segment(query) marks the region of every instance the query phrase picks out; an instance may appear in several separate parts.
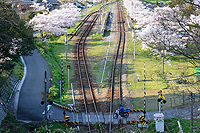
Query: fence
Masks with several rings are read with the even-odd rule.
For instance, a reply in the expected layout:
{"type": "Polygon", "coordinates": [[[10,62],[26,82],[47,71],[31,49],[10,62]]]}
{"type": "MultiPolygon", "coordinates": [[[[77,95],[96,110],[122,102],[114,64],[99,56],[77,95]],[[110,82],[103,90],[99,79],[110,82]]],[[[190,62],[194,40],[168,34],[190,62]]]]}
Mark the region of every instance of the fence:
{"type": "MultiPolygon", "coordinates": [[[[182,91],[181,93],[177,94],[166,94],[165,97],[167,102],[164,104],[163,105],[163,110],[172,108],[185,105],[189,105],[191,102],[191,93],[189,92],[182,91]]],[[[146,97],[146,111],[149,111],[158,110],[159,108],[158,98],[154,96],[153,98],[149,97],[146,97]]],[[[144,107],[144,99],[142,98],[134,98],[133,106],[137,109],[145,108],[144,107]]],[[[200,102],[200,91],[197,93],[192,93],[194,94],[193,97],[194,103],[200,102]]]]}

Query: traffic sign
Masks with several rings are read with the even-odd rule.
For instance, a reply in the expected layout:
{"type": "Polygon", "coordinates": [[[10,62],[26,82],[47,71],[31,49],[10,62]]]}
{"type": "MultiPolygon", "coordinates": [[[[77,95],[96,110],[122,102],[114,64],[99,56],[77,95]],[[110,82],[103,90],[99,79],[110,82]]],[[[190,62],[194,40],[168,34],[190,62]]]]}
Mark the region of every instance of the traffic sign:
{"type": "Polygon", "coordinates": [[[50,94],[52,94],[52,92],[51,92],[47,94],[47,99],[52,100],[52,97],[51,99],[50,94]]]}
{"type": "MultiPolygon", "coordinates": [[[[51,99],[50,94],[52,94],[52,92],[48,93],[47,94],[47,99],[52,100],[52,97],[51,99]]],[[[43,91],[42,93],[44,96],[42,99],[43,100],[45,100],[45,94],[43,91]]]]}

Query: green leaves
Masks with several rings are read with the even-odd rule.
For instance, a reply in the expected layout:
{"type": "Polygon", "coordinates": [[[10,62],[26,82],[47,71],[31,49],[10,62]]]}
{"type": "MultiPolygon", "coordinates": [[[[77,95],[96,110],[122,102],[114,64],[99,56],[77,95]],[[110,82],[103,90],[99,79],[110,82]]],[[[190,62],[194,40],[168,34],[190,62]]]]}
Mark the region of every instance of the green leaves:
{"type": "Polygon", "coordinates": [[[20,19],[20,18],[14,9],[12,9],[11,4],[7,4],[3,1],[1,1],[0,4],[0,73],[4,70],[8,70],[13,68],[14,64],[15,63],[13,62],[18,60],[20,55],[31,55],[31,51],[35,49],[35,47],[33,39],[33,31],[31,27],[24,24],[26,23],[25,21],[20,19]]]}

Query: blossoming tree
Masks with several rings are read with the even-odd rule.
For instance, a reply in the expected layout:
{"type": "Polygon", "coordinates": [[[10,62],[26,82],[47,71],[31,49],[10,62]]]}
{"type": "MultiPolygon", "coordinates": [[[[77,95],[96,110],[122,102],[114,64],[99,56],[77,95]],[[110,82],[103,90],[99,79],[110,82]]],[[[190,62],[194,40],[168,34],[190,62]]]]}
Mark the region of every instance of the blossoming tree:
{"type": "Polygon", "coordinates": [[[56,9],[50,12],[48,13],[50,14],[38,14],[32,19],[29,22],[33,27],[34,30],[40,32],[42,36],[43,39],[44,35],[43,33],[45,33],[45,35],[53,34],[58,36],[61,35],[65,34],[68,27],[70,27],[74,26],[74,22],[75,23],[81,19],[81,15],[78,8],[74,5],[71,3],[67,4],[61,5],[60,9],[56,9]]]}
{"type": "MultiPolygon", "coordinates": [[[[194,13],[194,7],[186,9],[187,6],[162,7],[158,7],[150,10],[142,4],[142,2],[135,0],[130,0],[132,1],[125,0],[124,5],[127,9],[131,18],[137,22],[136,26],[144,28],[139,34],[139,39],[141,39],[143,43],[143,48],[150,48],[154,54],[157,54],[162,57],[163,61],[163,66],[162,73],[164,73],[164,58],[167,53],[167,55],[171,54],[172,55],[176,53],[181,54],[191,59],[196,60],[200,60],[199,55],[200,51],[199,50],[199,34],[199,23],[200,17],[198,13],[194,13]],[[187,40],[180,39],[180,34],[185,33],[188,35],[187,40]]],[[[193,6],[196,5],[193,3],[189,3],[193,6]]],[[[191,7],[190,5],[187,7],[191,7]]]]}

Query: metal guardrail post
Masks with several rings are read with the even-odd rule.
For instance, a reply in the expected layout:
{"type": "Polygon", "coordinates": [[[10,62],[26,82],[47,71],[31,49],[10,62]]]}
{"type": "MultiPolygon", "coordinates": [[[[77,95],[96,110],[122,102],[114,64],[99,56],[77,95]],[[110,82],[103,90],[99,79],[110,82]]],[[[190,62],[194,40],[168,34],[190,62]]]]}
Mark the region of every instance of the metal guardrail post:
{"type": "Polygon", "coordinates": [[[172,109],[172,98],[170,98],[171,107],[172,109]]]}
{"type": "Polygon", "coordinates": [[[184,89],[183,91],[183,106],[184,104],[184,89]]]}

